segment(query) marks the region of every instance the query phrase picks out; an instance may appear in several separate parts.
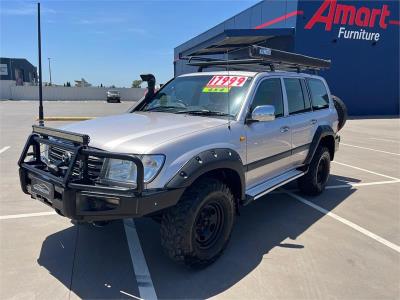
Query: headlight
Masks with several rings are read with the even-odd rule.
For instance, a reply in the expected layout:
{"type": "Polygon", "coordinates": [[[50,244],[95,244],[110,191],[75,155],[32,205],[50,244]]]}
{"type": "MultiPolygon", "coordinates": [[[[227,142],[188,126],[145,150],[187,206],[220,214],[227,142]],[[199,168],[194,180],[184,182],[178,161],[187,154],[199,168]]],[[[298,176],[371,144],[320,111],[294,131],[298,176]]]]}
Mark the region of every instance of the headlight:
{"type": "Polygon", "coordinates": [[[46,165],[49,161],[49,145],[45,144],[41,144],[40,147],[40,154],[42,162],[46,163],[46,165]]]}
{"type": "MultiPolygon", "coordinates": [[[[137,169],[136,164],[132,162],[127,160],[113,159],[106,159],[103,167],[102,176],[101,174],[102,179],[124,183],[130,183],[135,184],[137,177],[137,169]]],[[[156,176],[162,167],[166,156],[160,155],[144,155],[139,157],[142,161],[144,168],[144,182],[147,183],[151,182],[156,176]]]]}

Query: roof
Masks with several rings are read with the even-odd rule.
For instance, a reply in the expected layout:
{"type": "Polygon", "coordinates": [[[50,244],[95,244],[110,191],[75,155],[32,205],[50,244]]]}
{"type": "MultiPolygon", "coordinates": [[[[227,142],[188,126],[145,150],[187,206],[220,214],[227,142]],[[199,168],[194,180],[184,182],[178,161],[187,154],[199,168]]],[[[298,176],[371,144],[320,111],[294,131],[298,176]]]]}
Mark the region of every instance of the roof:
{"type": "Polygon", "coordinates": [[[289,15],[298,9],[298,0],[286,0],[274,1],[264,0],[257,3],[243,11],[220,23],[204,32],[181,44],[175,47],[175,59],[177,59],[177,54],[185,52],[189,49],[193,48],[218,35],[225,30],[230,29],[259,29],[268,27],[268,29],[275,28],[279,29],[290,28],[295,28],[297,17],[289,15]]]}
{"type": "Polygon", "coordinates": [[[20,62],[18,63],[24,62],[22,63],[28,64],[35,68],[37,67],[35,66],[26,59],[24,58],[20,58],[0,57],[0,62],[5,63],[9,62],[10,60],[14,63],[20,62]]]}

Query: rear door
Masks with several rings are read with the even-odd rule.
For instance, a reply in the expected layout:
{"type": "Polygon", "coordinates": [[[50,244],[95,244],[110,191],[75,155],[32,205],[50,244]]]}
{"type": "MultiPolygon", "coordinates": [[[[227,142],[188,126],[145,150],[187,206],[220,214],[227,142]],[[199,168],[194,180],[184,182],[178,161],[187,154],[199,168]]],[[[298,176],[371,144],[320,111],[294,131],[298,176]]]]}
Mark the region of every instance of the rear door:
{"type": "Polygon", "coordinates": [[[330,100],[329,102],[330,96],[329,91],[325,82],[318,78],[307,78],[306,81],[311,100],[313,111],[313,119],[317,120],[317,125],[329,125],[334,129],[333,124],[334,120],[332,112],[330,109],[330,100]]]}
{"type": "Polygon", "coordinates": [[[291,134],[285,110],[281,78],[277,77],[270,77],[261,80],[256,88],[249,110],[250,112],[256,107],[262,105],[275,105],[275,120],[266,122],[253,122],[246,125],[247,155],[247,166],[246,183],[249,188],[265,181],[280,174],[291,166],[290,151],[291,153],[291,134]]]}
{"type": "Polygon", "coordinates": [[[305,81],[303,78],[291,77],[284,78],[285,96],[287,100],[289,117],[291,130],[292,154],[291,158],[292,166],[296,167],[297,166],[302,165],[306,157],[317,126],[317,120],[314,118],[311,104],[305,81]]]}

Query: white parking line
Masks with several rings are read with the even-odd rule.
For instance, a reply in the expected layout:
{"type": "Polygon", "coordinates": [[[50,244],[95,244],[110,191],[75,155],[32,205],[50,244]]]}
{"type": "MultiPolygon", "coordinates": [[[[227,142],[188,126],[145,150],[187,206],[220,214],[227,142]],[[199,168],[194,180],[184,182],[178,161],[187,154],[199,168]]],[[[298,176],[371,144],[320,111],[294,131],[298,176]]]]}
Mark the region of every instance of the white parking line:
{"type": "Polygon", "coordinates": [[[141,300],[145,300],[143,299],[138,297],[124,291],[120,290],[120,294],[121,293],[135,299],[141,300]]]}
{"type": "Polygon", "coordinates": [[[132,262],[141,299],[142,298],[148,300],[156,300],[157,297],[150,274],[137,233],[135,225],[133,219],[124,219],[124,226],[127,239],[132,262]]]}
{"type": "Polygon", "coordinates": [[[382,141],[391,142],[396,143],[400,143],[400,141],[387,139],[379,138],[368,138],[370,139],[382,141]]]}
{"type": "Polygon", "coordinates": [[[344,143],[340,143],[340,145],[341,145],[357,148],[364,149],[377,152],[393,155],[400,156],[400,153],[396,153],[380,150],[370,148],[366,147],[358,146],[344,143]]]}
{"type": "Polygon", "coordinates": [[[345,166],[359,170],[373,174],[383,177],[384,177],[398,181],[399,180],[400,180],[399,178],[394,177],[386,175],[372,171],[358,167],[343,163],[338,162],[336,161],[332,161],[333,163],[345,166]]]}
{"type": "Polygon", "coordinates": [[[6,146],[0,149],[0,154],[6,151],[10,148],[10,146],[6,146]]]}
{"type": "Polygon", "coordinates": [[[335,185],[327,186],[324,188],[329,189],[333,189],[344,188],[355,187],[366,186],[379,185],[396,183],[400,183],[400,180],[394,180],[390,181],[381,181],[377,182],[359,183],[352,183],[350,182],[346,184],[340,185],[335,185]]]}
{"type": "MultiPolygon", "coordinates": [[[[400,181],[398,180],[392,180],[390,181],[380,181],[376,182],[360,183],[353,183],[349,182],[345,184],[339,185],[334,185],[326,186],[325,189],[332,189],[349,188],[366,186],[370,186],[387,184],[400,183],[400,181]]],[[[297,189],[286,189],[285,191],[281,190],[275,190],[269,193],[270,194],[281,194],[286,192],[287,191],[294,192],[298,192],[301,190],[297,189]]]]}
{"type": "Polygon", "coordinates": [[[36,217],[41,216],[45,216],[54,215],[57,213],[54,211],[49,211],[51,212],[46,212],[32,213],[22,214],[8,215],[0,216],[0,220],[16,219],[21,218],[36,217]]]}
{"type": "Polygon", "coordinates": [[[339,216],[313,203],[291,192],[287,191],[284,192],[297,200],[307,205],[324,214],[329,216],[346,225],[371,238],[388,247],[394,250],[399,253],[400,253],[400,246],[390,242],[387,240],[367,230],[358,225],[339,216]]]}

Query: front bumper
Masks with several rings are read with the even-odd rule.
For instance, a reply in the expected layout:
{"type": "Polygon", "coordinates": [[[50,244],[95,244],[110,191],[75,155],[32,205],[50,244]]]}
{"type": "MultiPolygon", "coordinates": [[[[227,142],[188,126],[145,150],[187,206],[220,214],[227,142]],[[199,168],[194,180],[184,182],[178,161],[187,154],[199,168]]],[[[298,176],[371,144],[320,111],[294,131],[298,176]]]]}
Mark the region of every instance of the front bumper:
{"type": "MultiPolygon", "coordinates": [[[[143,190],[143,166],[140,160],[135,156],[96,150],[92,150],[83,144],[68,148],[74,151],[66,172],[61,176],[48,169],[47,165],[42,162],[40,156],[40,144],[56,145],[60,147],[66,146],[55,140],[49,139],[49,135],[42,135],[34,132],[29,138],[18,163],[20,168],[19,170],[20,182],[23,192],[51,207],[59,214],[74,220],[87,221],[94,221],[118,219],[132,217],[139,217],[156,213],[176,204],[183,193],[184,189],[143,190]],[[84,176],[79,178],[72,176],[73,168],[78,160],[85,167],[85,159],[89,156],[96,156],[106,158],[116,158],[130,160],[136,164],[138,172],[136,188],[122,186],[106,186],[90,180],[84,176]],[[25,161],[31,155],[33,159],[25,161]],[[33,152],[27,152],[33,148],[33,152]]],[[[68,139],[70,133],[58,130],[53,132],[52,129],[45,129],[50,131],[51,136],[59,138],[61,133],[64,139],[68,139]]]]}

